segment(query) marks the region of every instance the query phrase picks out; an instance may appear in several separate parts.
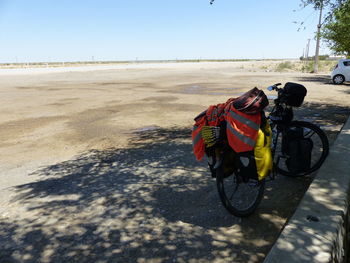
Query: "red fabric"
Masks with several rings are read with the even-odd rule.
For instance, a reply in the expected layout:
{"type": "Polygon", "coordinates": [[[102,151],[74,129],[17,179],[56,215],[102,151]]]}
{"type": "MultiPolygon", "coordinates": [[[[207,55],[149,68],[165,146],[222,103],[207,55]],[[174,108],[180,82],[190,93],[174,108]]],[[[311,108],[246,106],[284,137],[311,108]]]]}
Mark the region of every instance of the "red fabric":
{"type": "MultiPolygon", "coordinates": [[[[233,107],[234,98],[230,98],[226,103],[223,103],[209,106],[207,110],[205,115],[197,119],[192,131],[193,151],[195,155],[197,160],[201,160],[205,153],[205,146],[204,141],[201,137],[201,131],[202,127],[206,125],[211,126],[219,126],[222,121],[226,120],[228,125],[230,125],[240,133],[254,141],[256,141],[258,135],[258,131],[251,128],[235,119],[230,115],[230,110],[241,116],[255,123],[260,126],[261,118],[260,114],[249,115],[238,111],[233,107]]],[[[254,147],[248,145],[240,140],[236,135],[231,132],[231,130],[227,129],[227,134],[229,145],[237,152],[251,151],[254,147]]]]}
{"type": "Polygon", "coordinates": [[[232,131],[229,127],[229,125],[240,134],[251,139],[251,141],[256,142],[258,135],[258,129],[254,129],[244,123],[240,122],[237,118],[232,117],[230,113],[231,111],[240,116],[244,118],[249,120],[257,125],[257,127],[260,127],[261,121],[261,113],[253,114],[246,114],[239,111],[234,108],[232,104],[228,108],[227,114],[225,114],[225,118],[227,122],[227,129],[226,131],[229,145],[236,153],[250,151],[254,149],[254,146],[248,144],[244,142],[238,137],[232,131]]]}
{"type": "Polygon", "coordinates": [[[218,104],[216,105],[210,105],[206,112],[206,116],[208,124],[206,125],[213,126],[219,126],[221,122],[225,120],[225,119],[224,115],[226,107],[235,99],[230,99],[225,103],[218,104]]]}
{"type": "Polygon", "coordinates": [[[203,157],[205,153],[205,145],[200,133],[203,126],[207,125],[210,126],[219,126],[221,122],[225,120],[224,114],[226,109],[227,105],[233,101],[233,99],[229,99],[226,103],[223,103],[209,106],[207,110],[206,109],[206,114],[198,119],[196,119],[196,122],[193,128],[192,133],[193,151],[196,157],[196,159],[200,161],[203,157]]]}
{"type": "Polygon", "coordinates": [[[207,124],[206,117],[205,115],[198,119],[193,127],[192,133],[193,151],[195,156],[198,161],[202,160],[203,157],[205,153],[205,146],[204,141],[201,137],[201,130],[203,126],[207,124]]]}

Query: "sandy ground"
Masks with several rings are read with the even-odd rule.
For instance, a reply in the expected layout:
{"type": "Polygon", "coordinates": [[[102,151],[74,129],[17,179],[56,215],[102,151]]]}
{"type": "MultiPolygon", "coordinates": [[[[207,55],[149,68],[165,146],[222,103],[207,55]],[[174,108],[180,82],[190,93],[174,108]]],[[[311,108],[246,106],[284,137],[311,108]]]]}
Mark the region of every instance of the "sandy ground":
{"type": "MultiPolygon", "coordinates": [[[[332,143],[349,113],[350,85],[332,86],[327,75],[267,72],[261,68],[266,62],[238,62],[206,63],[135,64],[79,68],[0,70],[0,167],[1,175],[0,262],[232,262],[261,262],[310,183],[312,177],[293,179],[281,177],[269,184],[263,201],[255,214],[244,220],[230,216],[220,204],[213,180],[209,176],[205,164],[196,162],[191,151],[190,131],[194,116],[211,104],[221,103],[256,86],[263,87],[279,82],[295,81],[303,84],[309,89],[304,106],[296,111],[298,118],[317,122],[327,133],[332,143]]],[[[273,99],[274,92],[265,92],[273,99]]]]}

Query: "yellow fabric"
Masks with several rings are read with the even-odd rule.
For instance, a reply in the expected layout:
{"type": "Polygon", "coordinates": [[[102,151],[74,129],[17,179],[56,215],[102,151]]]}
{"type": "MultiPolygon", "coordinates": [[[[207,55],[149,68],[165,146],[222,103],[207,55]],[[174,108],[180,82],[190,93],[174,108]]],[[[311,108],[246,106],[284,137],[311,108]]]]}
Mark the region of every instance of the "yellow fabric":
{"type": "Polygon", "coordinates": [[[256,145],[254,149],[254,153],[257,170],[258,175],[258,179],[261,180],[265,178],[272,170],[272,158],[271,147],[272,133],[270,125],[267,123],[265,126],[260,128],[258,134],[256,145]],[[264,129],[265,133],[264,133],[262,129],[264,129]]]}
{"type": "Polygon", "coordinates": [[[215,132],[215,128],[217,127],[207,126],[203,126],[201,131],[201,135],[203,139],[206,146],[209,147],[214,146],[217,141],[217,137],[215,132]]]}

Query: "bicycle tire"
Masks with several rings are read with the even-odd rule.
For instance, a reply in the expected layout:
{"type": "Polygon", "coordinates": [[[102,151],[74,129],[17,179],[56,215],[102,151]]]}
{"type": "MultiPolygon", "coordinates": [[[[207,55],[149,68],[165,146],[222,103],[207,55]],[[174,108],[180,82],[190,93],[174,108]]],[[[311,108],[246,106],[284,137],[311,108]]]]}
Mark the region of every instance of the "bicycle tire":
{"type": "MultiPolygon", "coordinates": [[[[287,127],[300,127],[304,129],[305,132],[309,130],[313,132],[310,136],[310,131],[305,138],[310,138],[315,134],[318,136],[314,138],[318,141],[316,147],[314,145],[312,154],[313,158],[313,162],[307,170],[296,173],[292,173],[285,167],[282,168],[279,166],[276,167],[277,172],[283,175],[293,177],[299,177],[307,175],[319,169],[325,160],[329,152],[329,144],[328,139],[325,133],[316,125],[312,123],[304,121],[292,121],[287,127]],[[315,148],[315,152],[314,151],[315,148]]],[[[274,157],[278,156],[277,149],[274,157]]],[[[279,141],[278,143],[280,146],[281,144],[279,141]]]]}
{"type": "Polygon", "coordinates": [[[262,199],[264,192],[265,184],[265,180],[261,180],[258,185],[254,186],[249,186],[249,184],[242,182],[238,183],[238,188],[241,187],[240,189],[247,189],[247,191],[252,190],[256,191],[255,196],[251,201],[248,206],[244,207],[239,207],[239,202],[242,201],[241,198],[247,198],[247,194],[251,194],[248,192],[243,192],[244,196],[239,196],[239,192],[233,201],[233,194],[230,199],[228,195],[229,191],[228,181],[233,180],[237,185],[238,179],[234,172],[229,176],[224,176],[222,165],[216,169],[216,177],[217,187],[220,199],[223,205],[227,210],[229,212],[233,215],[239,217],[246,217],[252,214],[256,209],[262,199]]]}

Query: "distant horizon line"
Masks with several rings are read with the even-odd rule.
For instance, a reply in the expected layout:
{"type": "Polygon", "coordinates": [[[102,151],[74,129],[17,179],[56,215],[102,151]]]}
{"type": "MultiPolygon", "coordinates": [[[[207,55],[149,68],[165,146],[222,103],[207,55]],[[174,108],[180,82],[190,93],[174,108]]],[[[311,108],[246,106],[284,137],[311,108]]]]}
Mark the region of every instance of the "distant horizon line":
{"type": "Polygon", "coordinates": [[[159,59],[161,60],[156,59],[134,60],[85,60],[63,61],[45,61],[29,62],[31,61],[25,62],[0,62],[1,65],[22,65],[29,64],[33,65],[52,64],[60,64],[64,63],[73,64],[85,63],[96,64],[101,64],[124,63],[150,63],[155,62],[159,63],[174,62],[230,62],[253,61],[267,61],[290,60],[299,60],[299,58],[273,58],[255,59],[252,58],[248,59],[159,59]]]}
{"type": "MultiPolygon", "coordinates": [[[[158,63],[179,62],[177,63],[186,62],[231,62],[254,61],[268,61],[291,60],[300,60],[300,56],[299,58],[247,58],[235,59],[231,58],[223,59],[212,59],[208,58],[190,59],[146,59],[142,60],[137,59],[131,60],[84,60],[50,61],[39,61],[13,62],[15,61],[9,62],[0,62],[0,65],[29,65],[27,64],[36,65],[44,65],[63,64],[67,63],[68,64],[96,64],[131,63],[158,63]]],[[[344,56],[330,55],[327,54],[319,56],[327,56],[330,58],[340,58],[344,56]]],[[[310,56],[309,59],[314,57],[310,56]]]]}

